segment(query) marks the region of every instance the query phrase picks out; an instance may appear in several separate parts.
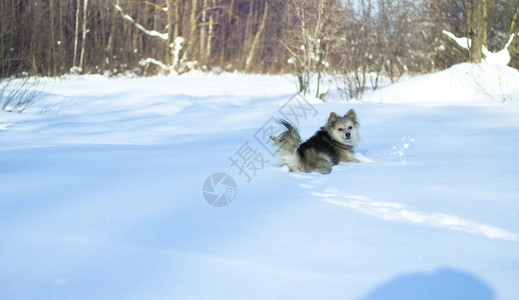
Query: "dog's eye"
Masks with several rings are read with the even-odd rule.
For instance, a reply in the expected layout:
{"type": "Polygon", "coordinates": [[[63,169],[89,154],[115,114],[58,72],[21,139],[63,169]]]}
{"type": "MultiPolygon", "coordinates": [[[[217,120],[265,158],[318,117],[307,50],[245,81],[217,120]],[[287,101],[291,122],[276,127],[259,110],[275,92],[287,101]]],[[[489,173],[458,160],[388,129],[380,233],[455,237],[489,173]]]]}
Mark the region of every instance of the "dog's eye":
{"type": "Polygon", "coordinates": [[[352,126],[350,126],[347,128],[351,130],[352,128],[352,126]]]}
{"type": "Polygon", "coordinates": [[[337,130],[342,131],[343,131],[343,128],[340,128],[337,130]]]}

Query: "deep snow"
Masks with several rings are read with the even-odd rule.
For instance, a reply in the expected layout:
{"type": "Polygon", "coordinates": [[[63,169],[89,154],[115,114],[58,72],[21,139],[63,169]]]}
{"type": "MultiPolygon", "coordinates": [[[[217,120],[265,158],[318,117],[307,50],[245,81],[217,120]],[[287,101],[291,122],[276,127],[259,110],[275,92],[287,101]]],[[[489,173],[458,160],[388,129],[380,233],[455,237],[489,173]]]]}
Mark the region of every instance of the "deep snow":
{"type": "Polygon", "coordinates": [[[287,112],[294,87],[289,76],[236,75],[106,79],[90,76],[57,81],[41,79],[44,90],[26,114],[0,113],[0,299],[11,299],[363,299],[519,299],[519,155],[519,82],[517,72],[508,68],[463,64],[441,72],[412,78],[373,92],[363,103],[334,100],[326,103],[302,102],[308,115],[299,119],[302,136],[306,138],[323,125],[331,111],[345,113],[350,107],[356,110],[361,123],[361,140],[356,152],[366,163],[337,165],[330,175],[286,173],[256,138],[260,128],[287,112]],[[232,204],[218,209],[208,204],[201,193],[205,179],[215,172],[227,172],[237,183],[237,193],[232,204]],[[257,172],[250,180],[230,163],[247,143],[255,153],[257,172]]]}

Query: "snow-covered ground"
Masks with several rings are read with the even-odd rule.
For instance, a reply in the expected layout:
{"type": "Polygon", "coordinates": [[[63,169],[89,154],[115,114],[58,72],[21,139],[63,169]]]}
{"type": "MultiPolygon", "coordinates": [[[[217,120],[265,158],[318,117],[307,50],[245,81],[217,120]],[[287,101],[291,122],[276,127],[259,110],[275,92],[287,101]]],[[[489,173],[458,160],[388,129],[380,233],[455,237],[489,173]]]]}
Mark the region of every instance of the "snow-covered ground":
{"type": "Polygon", "coordinates": [[[412,78],[367,95],[365,103],[291,99],[294,86],[290,77],[249,75],[162,77],[137,79],[82,77],[58,81],[43,79],[39,83],[44,89],[26,114],[0,113],[0,299],[400,299],[519,299],[519,72],[503,67],[459,65],[443,72],[412,78]],[[361,139],[356,152],[366,163],[337,165],[330,175],[283,172],[262,141],[273,119],[297,113],[303,138],[309,137],[327,118],[331,111],[343,113],[354,107],[361,123],[361,139]],[[215,191],[234,200],[230,205],[217,208],[207,203],[202,192],[206,178],[219,171],[228,174],[237,184],[236,194],[219,186],[215,191]],[[232,167],[231,159],[249,161],[240,175],[241,161],[232,167]]]}

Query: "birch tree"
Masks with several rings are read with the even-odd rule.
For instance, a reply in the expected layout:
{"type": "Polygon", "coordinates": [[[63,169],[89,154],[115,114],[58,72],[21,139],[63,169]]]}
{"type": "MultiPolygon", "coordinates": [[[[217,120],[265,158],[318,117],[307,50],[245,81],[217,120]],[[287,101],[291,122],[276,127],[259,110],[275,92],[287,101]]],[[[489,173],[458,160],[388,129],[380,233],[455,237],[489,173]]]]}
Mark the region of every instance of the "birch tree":
{"type": "Polygon", "coordinates": [[[269,2],[265,1],[263,15],[260,26],[255,35],[248,54],[246,60],[245,72],[250,72],[252,71],[253,63],[255,59],[258,55],[258,50],[259,46],[258,46],[260,38],[263,33],[265,26],[269,8],[268,7],[268,3],[269,2]]]}
{"type": "Polygon", "coordinates": [[[82,73],[84,70],[85,48],[86,44],[87,28],[87,20],[88,4],[88,0],[84,0],[83,9],[82,33],[81,52],[80,54],[79,67],[82,73]]]}
{"type": "Polygon", "coordinates": [[[80,1],[82,0],[76,0],[76,6],[75,23],[74,40],[74,44],[73,63],[73,69],[76,69],[77,67],[76,61],[77,61],[78,40],[79,38],[79,24],[80,8],[81,6],[80,1]]]}

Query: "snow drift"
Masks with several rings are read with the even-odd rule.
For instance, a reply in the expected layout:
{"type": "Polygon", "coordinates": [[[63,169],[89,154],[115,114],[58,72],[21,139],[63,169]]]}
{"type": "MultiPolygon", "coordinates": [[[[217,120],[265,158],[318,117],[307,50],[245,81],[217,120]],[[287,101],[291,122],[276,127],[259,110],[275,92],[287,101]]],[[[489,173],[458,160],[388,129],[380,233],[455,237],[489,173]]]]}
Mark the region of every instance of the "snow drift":
{"type": "Polygon", "coordinates": [[[519,299],[519,224],[518,220],[519,144],[518,73],[510,68],[463,64],[438,73],[418,76],[374,92],[369,102],[310,103],[316,112],[300,118],[301,136],[306,139],[324,124],[331,110],[342,114],[354,107],[361,123],[358,157],[369,163],[337,165],[329,176],[283,172],[275,159],[253,137],[273,117],[279,117],[281,108],[292,97],[293,87],[289,77],[279,76],[242,75],[104,79],[96,77],[78,77],[60,81],[42,80],[45,90],[26,114],[0,113],[0,293],[1,299],[314,299],[406,299],[420,294],[436,299],[491,299],[512,300],[519,299]],[[232,204],[217,209],[206,202],[202,192],[205,180],[218,171],[230,175],[237,185],[232,204]],[[249,180],[228,160],[240,155],[245,144],[264,156],[264,165],[249,180]]]}

